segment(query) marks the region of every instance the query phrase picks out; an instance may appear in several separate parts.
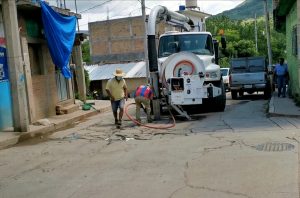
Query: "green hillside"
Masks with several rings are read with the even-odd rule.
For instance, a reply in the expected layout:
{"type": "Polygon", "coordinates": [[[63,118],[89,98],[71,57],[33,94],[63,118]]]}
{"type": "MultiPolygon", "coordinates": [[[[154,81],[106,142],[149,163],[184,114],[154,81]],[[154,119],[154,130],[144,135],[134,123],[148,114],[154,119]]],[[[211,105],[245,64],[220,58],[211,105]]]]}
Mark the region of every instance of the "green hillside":
{"type": "MultiPolygon", "coordinates": [[[[233,9],[225,11],[215,16],[217,16],[224,15],[230,18],[230,19],[241,20],[252,18],[254,18],[256,12],[257,17],[263,16],[264,14],[264,1],[262,0],[245,0],[245,1],[233,9]]],[[[272,9],[272,0],[268,0],[268,7],[271,12],[272,9]]]]}

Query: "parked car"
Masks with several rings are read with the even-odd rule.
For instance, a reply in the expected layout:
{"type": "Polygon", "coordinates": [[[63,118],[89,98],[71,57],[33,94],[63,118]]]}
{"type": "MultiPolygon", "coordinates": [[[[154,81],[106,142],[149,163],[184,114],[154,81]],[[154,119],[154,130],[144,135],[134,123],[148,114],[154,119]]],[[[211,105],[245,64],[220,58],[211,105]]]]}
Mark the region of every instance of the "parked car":
{"type": "Polygon", "coordinates": [[[239,92],[239,96],[243,96],[244,92],[251,94],[257,91],[263,91],[265,99],[268,99],[271,95],[271,84],[270,80],[266,66],[266,62],[264,57],[248,57],[244,58],[236,58],[231,60],[230,74],[229,79],[230,87],[231,91],[232,99],[236,99],[239,92]]]}
{"type": "Polygon", "coordinates": [[[223,80],[223,81],[225,88],[226,91],[230,91],[229,82],[229,76],[230,68],[221,68],[221,72],[223,80]]]}

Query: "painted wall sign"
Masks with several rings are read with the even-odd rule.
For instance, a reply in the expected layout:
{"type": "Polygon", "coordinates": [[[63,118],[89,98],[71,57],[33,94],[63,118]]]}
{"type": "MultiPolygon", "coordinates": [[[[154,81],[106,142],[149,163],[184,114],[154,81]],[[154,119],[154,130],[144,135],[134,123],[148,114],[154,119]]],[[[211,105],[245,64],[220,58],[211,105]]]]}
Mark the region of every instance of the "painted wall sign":
{"type": "Polygon", "coordinates": [[[0,46],[0,82],[3,81],[7,81],[9,79],[8,70],[7,58],[6,53],[6,48],[0,46]]]}

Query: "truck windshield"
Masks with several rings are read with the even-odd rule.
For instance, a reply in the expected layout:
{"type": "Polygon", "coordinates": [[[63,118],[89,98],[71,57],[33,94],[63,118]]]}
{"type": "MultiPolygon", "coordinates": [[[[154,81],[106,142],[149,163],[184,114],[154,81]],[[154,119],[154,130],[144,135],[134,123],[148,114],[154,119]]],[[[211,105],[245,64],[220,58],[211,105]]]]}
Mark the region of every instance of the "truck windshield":
{"type": "Polygon", "coordinates": [[[245,58],[233,59],[231,62],[231,72],[234,73],[246,73],[253,72],[251,73],[258,72],[263,72],[266,70],[265,66],[265,62],[264,58],[257,58],[254,57],[250,58],[245,58]]]}
{"type": "Polygon", "coordinates": [[[221,72],[222,76],[228,76],[228,74],[229,70],[227,69],[221,69],[221,72]]]}
{"type": "Polygon", "coordinates": [[[212,36],[205,34],[183,34],[181,35],[169,35],[161,37],[159,42],[159,46],[158,57],[166,57],[174,53],[177,53],[183,51],[187,51],[191,52],[195,54],[204,55],[214,55],[213,48],[212,36]]]}

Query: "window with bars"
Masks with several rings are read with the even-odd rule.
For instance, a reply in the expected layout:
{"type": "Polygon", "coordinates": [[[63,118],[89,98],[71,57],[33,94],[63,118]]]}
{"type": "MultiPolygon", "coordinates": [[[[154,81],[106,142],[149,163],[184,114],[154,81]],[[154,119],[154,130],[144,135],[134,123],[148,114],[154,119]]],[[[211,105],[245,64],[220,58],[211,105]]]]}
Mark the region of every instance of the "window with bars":
{"type": "Polygon", "coordinates": [[[295,56],[299,55],[298,54],[298,49],[297,38],[298,40],[297,35],[297,28],[296,24],[293,28],[292,33],[292,54],[295,56]]]}

